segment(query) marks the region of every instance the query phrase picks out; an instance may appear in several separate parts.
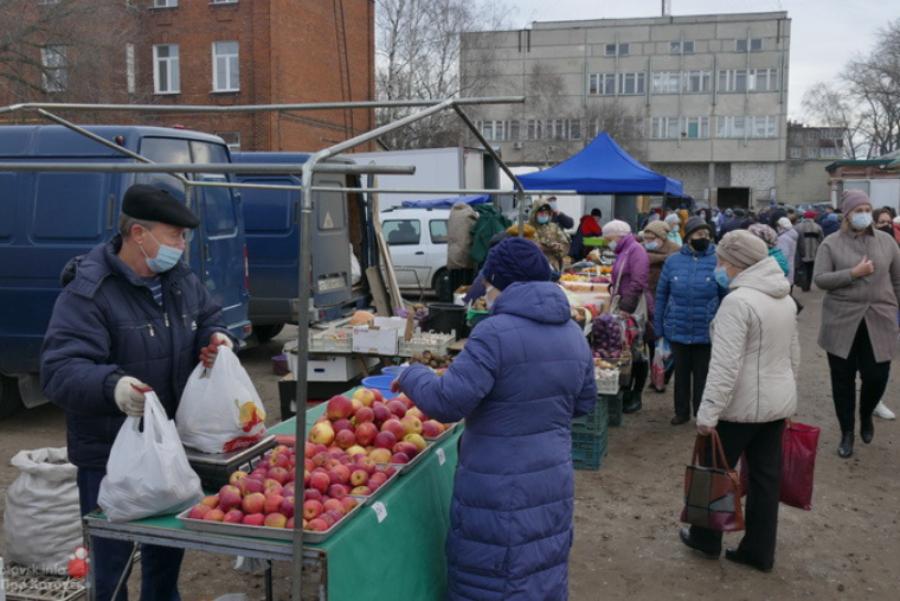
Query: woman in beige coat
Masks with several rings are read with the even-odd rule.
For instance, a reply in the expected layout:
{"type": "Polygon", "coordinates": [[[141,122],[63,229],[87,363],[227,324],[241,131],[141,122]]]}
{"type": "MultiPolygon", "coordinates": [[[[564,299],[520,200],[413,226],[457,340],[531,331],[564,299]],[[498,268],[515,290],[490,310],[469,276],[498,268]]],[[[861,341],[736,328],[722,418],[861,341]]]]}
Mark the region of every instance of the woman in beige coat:
{"type": "MultiPolygon", "coordinates": [[[[716,281],[731,291],[723,300],[712,323],[712,353],[701,405],[697,417],[698,433],[708,436],[714,428],[719,434],[729,465],[734,466],[743,453],[750,474],[746,502],[746,532],[738,548],[726,551],[726,559],[769,572],[774,564],[781,477],[782,437],[785,419],[794,414],[797,406],[796,378],[801,357],[796,322],[796,305],[790,296],[790,286],[776,260],[770,257],[765,242],[747,231],[739,230],[726,234],[717,247],[716,281]]],[[[719,558],[723,533],[694,526],[681,531],[682,542],[711,558],[719,558]]]]}
{"type": "Polygon", "coordinates": [[[851,190],[844,193],[842,202],[843,220],[840,230],[827,237],[817,251],[814,275],[815,284],[826,292],[823,304],[819,344],[828,353],[833,399],[842,434],[838,454],[846,459],[853,454],[856,403],[856,376],[858,371],[861,381],[859,409],[860,435],[864,443],[870,443],[874,435],[872,415],[886,389],[891,361],[895,353],[898,333],[897,323],[900,294],[900,250],[892,235],[873,229],[871,201],[863,191],[851,190]]]}

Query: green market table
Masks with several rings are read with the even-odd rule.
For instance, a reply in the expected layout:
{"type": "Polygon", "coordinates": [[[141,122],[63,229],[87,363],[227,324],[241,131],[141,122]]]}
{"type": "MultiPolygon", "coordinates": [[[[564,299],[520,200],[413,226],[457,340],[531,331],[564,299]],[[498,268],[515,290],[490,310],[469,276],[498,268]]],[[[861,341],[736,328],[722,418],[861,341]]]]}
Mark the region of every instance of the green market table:
{"type": "MultiPolygon", "coordinates": [[[[376,502],[360,511],[323,543],[304,545],[304,599],[339,601],[359,601],[392,599],[439,600],[444,599],[446,588],[446,563],[444,544],[449,525],[449,509],[457,457],[457,443],[462,431],[461,427],[427,449],[425,457],[407,473],[401,475],[377,498],[376,502]]],[[[291,542],[225,535],[189,530],[173,515],[157,517],[125,523],[110,523],[97,513],[84,518],[85,537],[90,536],[254,558],[270,561],[290,561],[292,556],[291,542]]],[[[293,434],[294,420],[290,419],[269,429],[273,434],[293,434]]],[[[321,405],[307,410],[307,428],[311,427],[325,408],[321,405]]],[[[267,572],[267,598],[272,598],[271,574],[267,572]]]]}

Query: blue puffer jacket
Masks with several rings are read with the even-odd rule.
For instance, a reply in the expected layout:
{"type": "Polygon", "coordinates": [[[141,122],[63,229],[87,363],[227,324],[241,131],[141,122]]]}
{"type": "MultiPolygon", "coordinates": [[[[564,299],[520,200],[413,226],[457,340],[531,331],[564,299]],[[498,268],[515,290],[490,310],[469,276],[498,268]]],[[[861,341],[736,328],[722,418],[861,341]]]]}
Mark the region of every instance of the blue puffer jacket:
{"type": "Polygon", "coordinates": [[[197,362],[199,352],[216,330],[227,334],[220,309],[212,300],[206,288],[183,262],[162,276],[165,312],[157,305],[147,284],[116,256],[122,241],[117,235],[111,242],[96,247],[86,255],[70,262],[63,274],[63,289],[55,304],[42,349],[41,376],[44,393],[50,401],[64,409],[66,416],[69,460],[80,468],[105,468],[111,446],[125,418],[114,402],[114,387],[120,377],[130,375],[152,386],[170,417],[174,417],[187,378],[197,362]]]}
{"type": "Polygon", "coordinates": [[[567,298],[555,284],[546,282],[512,283],[498,298],[490,316],[475,327],[463,351],[442,378],[419,364],[406,369],[399,379],[400,388],[427,414],[445,422],[466,418],[466,429],[462,436],[451,511],[451,527],[447,541],[449,599],[477,601],[510,600],[559,601],[567,598],[567,566],[572,537],[574,474],[571,459],[571,418],[591,412],[597,398],[591,355],[583,333],[571,319],[567,298]]]}
{"type": "Polygon", "coordinates": [[[655,335],[680,344],[710,344],[710,324],[718,309],[720,301],[727,292],[716,283],[714,273],[717,261],[713,244],[701,256],[688,245],[684,245],[679,253],[671,255],[665,262],[657,287],[656,306],[654,326],[655,335]]]}

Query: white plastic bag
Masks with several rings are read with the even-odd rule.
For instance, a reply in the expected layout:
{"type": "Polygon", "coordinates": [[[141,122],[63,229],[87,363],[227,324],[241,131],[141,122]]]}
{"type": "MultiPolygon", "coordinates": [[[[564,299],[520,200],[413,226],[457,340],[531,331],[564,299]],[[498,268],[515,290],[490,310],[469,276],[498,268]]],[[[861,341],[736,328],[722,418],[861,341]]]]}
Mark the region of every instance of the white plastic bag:
{"type": "Polygon", "coordinates": [[[22,472],[6,491],[6,504],[4,514],[4,527],[8,562],[49,573],[58,573],[65,570],[69,557],[82,543],[82,531],[79,498],[76,478],[77,468],[68,461],[66,447],[18,451],[9,463],[22,472]]]}
{"type": "Polygon", "coordinates": [[[145,394],[145,410],[143,418],[143,433],[140,429],[141,417],[127,417],[113,444],[107,464],[107,473],[100,485],[98,504],[110,521],[121,522],[178,512],[199,501],[203,495],[200,480],[189,464],[174,422],[169,419],[154,391],[145,394]]]}
{"type": "Polygon", "coordinates": [[[266,413],[260,398],[250,378],[231,349],[220,345],[212,368],[206,369],[202,363],[198,364],[187,381],[176,415],[176,422],[182,442],[187,446],[205,453],[225,453],[249,446],[260,440],[266,433],[265,423],[266,413]]]}

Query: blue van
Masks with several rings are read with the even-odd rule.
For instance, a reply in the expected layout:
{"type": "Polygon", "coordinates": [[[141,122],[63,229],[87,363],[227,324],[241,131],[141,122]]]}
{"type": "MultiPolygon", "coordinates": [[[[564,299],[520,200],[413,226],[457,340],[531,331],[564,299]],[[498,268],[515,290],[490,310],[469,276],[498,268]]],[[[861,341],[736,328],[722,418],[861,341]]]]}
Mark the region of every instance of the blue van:
{"type": "MultiPolygon", "coordinates": [[[[60,285],[60,274],[68,260],[111,238],[117,231],[122,195],[132,183],[146,183],[166,188],[178,198],[185,199],[183,185],[169,174],[28,172],[0,171],[0,357],[0,417],[13,413],[23,403],[29,407],[43,402],[37,382],[40,348],[60,285]]],[[[246,254],[240,196],[227,188],[195,188],[189,204],[203,222],[186,251],[186,259],[224,310],[229,328],[240,341],[252,331],[247,315],[248,300],[246,254]]],[[[131,162],[135,160],[63,126],[0,126],[0,161],[45,162],[131,162]]],[[[127,126],[95,126],[87,130],[158,163],[229,163],[229,150],[219,137],[179,129],[127,126]]],[[[215,181],[233,177],[220,174],[188,175],[196,181],[215,181]]]]}
{"type": "MultiPolygon", "coordinates": [[[[248,252],[250,287],[249,315],[257,338],[262,344],[276,335],[286,323],[296,323],[295,302],[299,294],[298,285],[299,258],[298,247],[298,204],[302,193],[298,190],[241,189],[248,252]]],[[[345,194],[341,192],[313,192],[314,215],[312,257],[313,306],[312,320],[338,317],[343,309],[366,296],[361,286],[353,286],[350,248],[364,270],[371,262],[370,235],[367,224],[371,223],[363,197],[358,194],[345,194]]],[[[245,152],[233,154],[234,163],[253,164],[268,163],[301,164],[308,160],[309,154],[284,152],[245,152]]],[[[275,185],[298,185],[302,184],[300,174],[251,174],[237,175],[238,182],[275,185]]],[[[315,174],[314,181],[315,186],[359,186],[358,178],[353,175],[315,174]]],[[[328,162],[353,163],[347,160],[336,159],[328,162]]]]}

